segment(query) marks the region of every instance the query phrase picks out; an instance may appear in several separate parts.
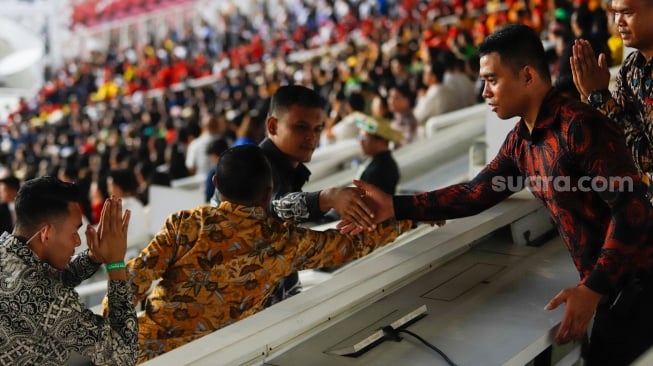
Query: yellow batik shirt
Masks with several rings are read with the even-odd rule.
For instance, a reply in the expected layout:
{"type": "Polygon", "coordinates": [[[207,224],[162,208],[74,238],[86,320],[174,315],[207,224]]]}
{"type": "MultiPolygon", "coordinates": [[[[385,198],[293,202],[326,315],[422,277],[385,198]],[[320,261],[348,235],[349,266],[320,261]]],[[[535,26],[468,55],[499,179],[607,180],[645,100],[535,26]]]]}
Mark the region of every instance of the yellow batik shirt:
{"type": "Polygon", "coordinates": [[[342,235],[336,230],[314,231],[268,216],[263,207],[248,207],[224,201],[218,208],[204,206],[175,213],[168,217],[163,227],[144,250],[127,265],[136,301],[146,301],[145,310],[139,317],[139,362],[152,358],[262,310],[264,301],[280,278],[299,270],[337,265],[362,256],[394,240],[399,234],[408,230],[412,224],[410,220],[401,221],[389,220],[377,226],[377,230],[356,236],[342,235]],[[149,290],[154,281],[161,279],[148,294],[149,290]]]}

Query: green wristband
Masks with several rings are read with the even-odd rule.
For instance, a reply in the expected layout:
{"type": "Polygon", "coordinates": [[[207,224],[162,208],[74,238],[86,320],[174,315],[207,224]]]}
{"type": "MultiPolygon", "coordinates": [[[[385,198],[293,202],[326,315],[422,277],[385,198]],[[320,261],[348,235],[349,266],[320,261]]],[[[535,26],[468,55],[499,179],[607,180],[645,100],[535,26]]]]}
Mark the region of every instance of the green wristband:
{"type": "Polygon", "coordinates": [[[116,270],[123,270],[126,268],[125,263],[124,261],[116,261],[118,262],[114,262],[106,264],[105,265],[105,270],[106,272],[110,272],[116,270]]]}

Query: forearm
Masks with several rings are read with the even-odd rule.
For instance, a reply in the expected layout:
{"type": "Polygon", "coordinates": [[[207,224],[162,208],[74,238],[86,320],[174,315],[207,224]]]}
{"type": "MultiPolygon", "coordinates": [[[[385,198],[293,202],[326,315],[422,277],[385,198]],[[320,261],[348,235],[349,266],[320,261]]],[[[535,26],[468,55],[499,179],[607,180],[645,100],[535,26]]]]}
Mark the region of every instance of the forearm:
{"type": "Polygon", "coordinates": [[[396,219],[409,219],[417,221],[431,221],[444,220],[470,216],[474,215],[492,206],[510,196],[513,192],[505,186],[503,190],[493,190],[484,188],[476,185],[472,182],[448,187],[434,191],[422,193],[414,195],[393,196],[393,203],[396,219]],[[479,191],[483,193],[478,194],[479,191]]]}
{"type": "MultiPolygon", "coordinates": [[[[642,270],[646,271],[653,267],[653,252],[650,248],[649,228],[653,220],[652,210],[643,193],[643,187],[636,187],[636,193],[632,193],[619,204],[612,208],[612,222],[609,227],[596,262],[585,278],[580,281],[591,289],[604,295],[619,288],[628,276],[642,270]]],[[[640,182],[639,186],[644,186],[640,182]]]]}
{"type": "Polygon", "coordinates": [[[66,297],[61,307],[73,310],[64,314],[60,313],[58,320],[49,333],[60,340],[61,344],[66,345],[79,354],[87,357],[95,364],[130,365],[136,364],[138,349],[138,326],[136,314],[131,299],[131,293],[127,281],[109,280],[108,285],[109,311],[106,317],[99,316],[87,309],[83,309],[77,296],[70,296],[66,297]]]}
{"type": "Polygon", "coordinates": [[[83,281],[91,277],[97,271],[101,264],[102,263],[96,263],[89,255],[88,248],[81,253],[73,257],[66,270],[62,274],[62,282],[68,286],[73,287],[78,285],[83,281]]]}

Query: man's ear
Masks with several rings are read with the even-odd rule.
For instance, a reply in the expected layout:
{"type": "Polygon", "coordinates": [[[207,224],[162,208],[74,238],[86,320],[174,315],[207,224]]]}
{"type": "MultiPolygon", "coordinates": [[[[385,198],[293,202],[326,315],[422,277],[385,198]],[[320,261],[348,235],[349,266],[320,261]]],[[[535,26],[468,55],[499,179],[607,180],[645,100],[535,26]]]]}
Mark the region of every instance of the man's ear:
{"type": "Polygon", "coordinates": [[[278,120],[277,118],[273,116],[269,116],[266,120],[266,131],[268,136],[272,136],[276,135],[278,126],[278,120]]]}
{"type": "Polygon", "coordinates": [[[46,224],[41,231],[40,236],[40,242],[47,246],[49,237],[53,234],[51,230],[54,227],[50,224],[46,224]]]}
{"type": "Polygon", "coordinates": [[[536,76],[536,72],[534,68],[533,69],[530,65],[526,65],[522,70],[523,79],[526,85],[532,85],[536,76]]]}

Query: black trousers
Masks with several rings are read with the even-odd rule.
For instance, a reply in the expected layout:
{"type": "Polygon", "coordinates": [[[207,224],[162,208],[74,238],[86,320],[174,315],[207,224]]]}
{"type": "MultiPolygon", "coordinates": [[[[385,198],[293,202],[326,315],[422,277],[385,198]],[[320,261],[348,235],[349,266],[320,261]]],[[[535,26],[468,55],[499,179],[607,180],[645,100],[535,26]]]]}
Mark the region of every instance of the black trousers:
{"type": "Polygon", "coordinates": [[[594,322],[589,341],[589,345],[583,350],[586,366],[612,366],[629,365],[653,345],[653,282],[649,279],[645,281],[632,280],[627,284],[619,295],[615,295],[610,301],[600,304],[595,315],[594,322]]]}

